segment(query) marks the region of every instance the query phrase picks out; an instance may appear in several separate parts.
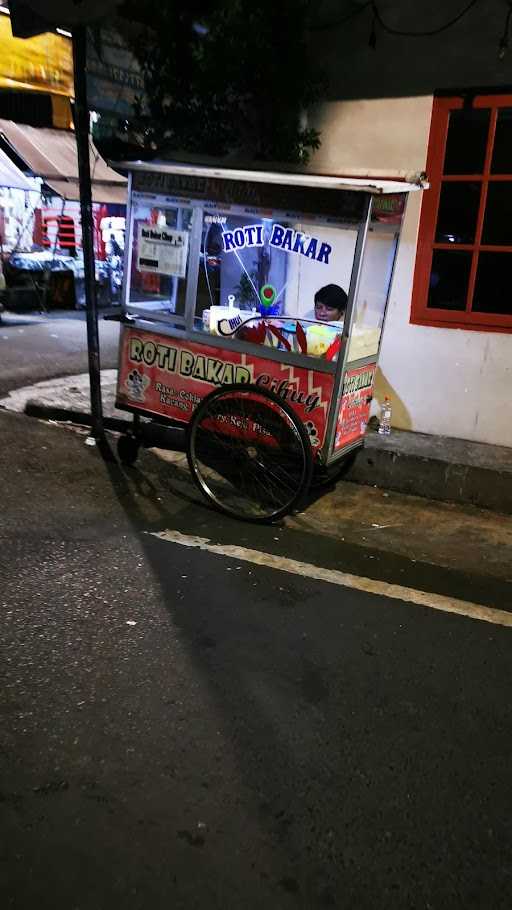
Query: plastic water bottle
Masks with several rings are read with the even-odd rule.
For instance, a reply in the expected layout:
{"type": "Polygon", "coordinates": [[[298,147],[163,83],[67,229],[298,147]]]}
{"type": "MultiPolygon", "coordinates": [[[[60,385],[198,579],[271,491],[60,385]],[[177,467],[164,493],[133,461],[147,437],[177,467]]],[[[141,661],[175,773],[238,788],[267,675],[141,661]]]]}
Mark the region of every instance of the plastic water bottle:
{"type": "Polygon", "coordinates": [[[391,413],[392,415],[391,400],[386,396],[381,406],[379,426],[378,433],[381,435],[390,435],[391,431],[391,413]]]}

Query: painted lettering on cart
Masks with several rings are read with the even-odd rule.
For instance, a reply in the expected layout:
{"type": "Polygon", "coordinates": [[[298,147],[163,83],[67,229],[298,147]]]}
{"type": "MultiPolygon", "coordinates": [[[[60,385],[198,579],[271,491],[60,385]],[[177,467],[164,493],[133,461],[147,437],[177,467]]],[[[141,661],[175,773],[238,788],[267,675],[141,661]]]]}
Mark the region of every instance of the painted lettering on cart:
{"type": "MultiPolygon", "coordinates": [[[[329,258],[332,251],[332,246],[314,237],[309,236],[299,231],[274,223],[269,241],[270,246],[289,252],[296,253],[325,264],[329,264],[329,258]]],[[[260,247],[264,245],[264,224],[257,224],[242,227],[222,232],[224,253],[251,247],[260,247]]]]}
{"type": "Polygon", "coordinates": [[[159,381],[154,382],[154,390],[159,393],[159,397],[160,403],[170,407],[174,407],[182,411],[189,411],[197,406],[202,399],[193,392],[183,389],[176,390],[175,388],[166,385],[159,381]]]}
{"type": "Polygon", "coordinates": [[[320,242],[317,238],[308,236],[299,231],[293,230],[274,223],[272,233],[270,240],[270,245],[281,249],[287,251],[301,254],[308,258],[327,264],[329,263],[329,258],[332,248],[328,243],[320,242]]]}
{"type": "Polygon", "coordinates": [[[364,388],[370,388],[373,384],[375,370],[374,368],[358,374],[346,376],[343,387],[343,395],[356,392],[364,388]]]}
{"type": "Polygon", "coordinates": [[[144,341],[135,337],[130,338],[129,354],[130,360],[136,363],[144,363],[148,366],[152,366],[156,364],[159,368],[164,369],[170,372],[175,372],[177,356],[177,349],[164,344],[156,344],[151,341],[144,341]]]}
{"type": "Polygon", "coordinates": [[[255,384],[261,386],[266,387],[280,397],[290,402],[304,406],[305,413],[309,413],[320,405],[320,396],[316,393],[307,394],[294,388],[292,383],[286,380],[280,380],[266,374],[262,374],[255,379],[255,384]]]}
{"type": "Polygon", "coordinates": [[[264,224],[258,224],[238,228],[232,231],[223,231],[222,235],[224,252],[227,252],[248,247],[263,246],[263,240],[264,224]]]}
{"type": "Polygon", "coordinates": [[[131,336],[129,346],[129,357],[131,361],[138,364],[143,363],[149,367],[154,366],[166,371],[211,384],[218,385],[250,382],[252,378],[251,372],[247,367],[216,358],[194,353],[184,348],[178,349],[169,345],[142,340],[131,336]]]}
{"type": "MultiPolygon", "coordinates": [[[[163,371],[213,385],[253,382],[257,385],[267,388],[289,403],[302,406],[307,414],[322,405],[318,391],[307,392],[301,391],[297,388],[297,381],[277,378],[265,373],[254,376],[254,367],[250,367],[198,353],[149,340],[145,341],[135,336],[129,338],[128,355],[131,362],[149,367],[157,367],[163,371]]],[[[177,389],[166,384],[159,379],[154,384],[155,391],[159,392],[161,403],[172,404],[184,411],[187,402],[194,407],[200,399],[195,393],[177,389]]]]}

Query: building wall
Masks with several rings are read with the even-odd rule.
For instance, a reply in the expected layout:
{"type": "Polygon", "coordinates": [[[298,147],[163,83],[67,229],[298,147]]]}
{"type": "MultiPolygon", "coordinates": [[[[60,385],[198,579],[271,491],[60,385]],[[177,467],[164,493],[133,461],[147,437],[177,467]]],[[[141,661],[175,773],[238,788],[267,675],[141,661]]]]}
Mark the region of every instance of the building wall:
{"type": "MultiPolygon", "coordinates": [[[[439,89],[451,90],[459,87],[492,86],[512,83],[512,46],[501,60],[498,53],[499,42],[504,30],[508,7],[506,0],[479,0],[456,24],[435,34],[412,37],[389,34],[375,21],[375,43],[371,42],[373,13],[370,5],[363,0],[322,0],[311,37],[313,54],[326,72],[329,100],[426,96],[439,89]]],[[[466,5],[464,0],[432,0],[421,4],[407,0],[375,0],[383,20],[391,28],[399,31],[420,33],[437,30],[456,17],[466,5]]]]}
{"type": "Polygon", "coordinates": [[[310,166],[313,171],[356,176],[389,176],[409,178],[424,171],[432,105],[432,95],[419,97],[352,100],[325,103],[310,111],[308,122],[321,132],[321,146],[311,159],[310,166]]]}
{"type": "MultiPolygon", "coordinates": [[[[512,423],[508,418],[510,385],[512,381],[512,335],[411,325],[409,320],[418,228],[422,193],[411,193],[408,201],[391,289],[376,386],[375,410],[385,394],[390,395],[393,405],[393,424],[399,428],[508,446],[512,446],[512,423]]],[[[311,119],[322,129],[322,146],[311,163],[313,169],[348,174],[370,174],[393,177],[424,171],[425,167],[432,102],[432,96],[413,98],[369,100],[328,103],[314,112],[311,119]]]]}

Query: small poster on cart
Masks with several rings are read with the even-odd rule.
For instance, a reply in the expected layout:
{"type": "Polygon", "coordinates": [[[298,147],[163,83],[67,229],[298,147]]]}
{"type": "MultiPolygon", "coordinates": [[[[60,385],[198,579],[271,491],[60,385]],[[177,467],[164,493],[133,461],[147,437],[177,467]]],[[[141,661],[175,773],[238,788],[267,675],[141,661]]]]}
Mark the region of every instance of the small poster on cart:
{"type": "Polygon", "coordinates": [[[347,370],[344,380],[342,397],[337,421],[334,451],[338,450],[362,438],[365,433],[370,413],[376,367],[375,363],[351,370],[347,370]]]}
{"type": "Polygon", "coordinates": [[[141,223],[138,229],[138,244],[137,267],[138,271],[167,275],[184,278],[186,274],[188,247],[188,232],[174,229],[166,226],[162,227],[148,223],[141,223]]]}

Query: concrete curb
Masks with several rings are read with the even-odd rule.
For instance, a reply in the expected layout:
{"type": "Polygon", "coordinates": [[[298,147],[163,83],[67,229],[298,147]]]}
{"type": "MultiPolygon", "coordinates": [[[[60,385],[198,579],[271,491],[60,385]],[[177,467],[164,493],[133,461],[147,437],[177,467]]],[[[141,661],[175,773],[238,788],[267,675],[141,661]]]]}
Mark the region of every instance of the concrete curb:
{"type": "Polygon", "coordinates": [[[368,433],[364,448],[360,451],[344,477],[348,481],[385,488],[399,492],[436,500],[467,504],[507,514],[512,514],[512,452],[506,448],[397,431],[393,431],[392,436],[383,438],[374,433],[368,433]]]}
{"type": "MultiPolygon", "coordinates": [[[[91,414],[72,409],[55,407],[48,406],[37,401],[29,400],[25,406],[24,413],[28,416],[48,421],[69,422],[82,426],[91,427],[92,423],[91,414]]],[[[103,419],[105,429],[117,432],[128,432],[132,426],[131,421],[120,418],[105,416],[103,419]]]]}
{"type": "MultiPolygon", "coordinates": [[[[177,451],[184,451],[184,435],[183,431],[170,426],[169,427],[148,421],[143,421],[139,427],[139,433],[142,444],[148,448],[155,447],[167,448],[177,451]]],[[[47,421],[68,422],[81,426],[92,427],[91,413],[71,409],[48,406],[37,401],[29,400],[25,406],[24,413],[28,416],[47,421]]],[[[105,430],[124,434],[133,432],[133,420],[109,416],[103,416],[103,423],[105,430]]]]}

